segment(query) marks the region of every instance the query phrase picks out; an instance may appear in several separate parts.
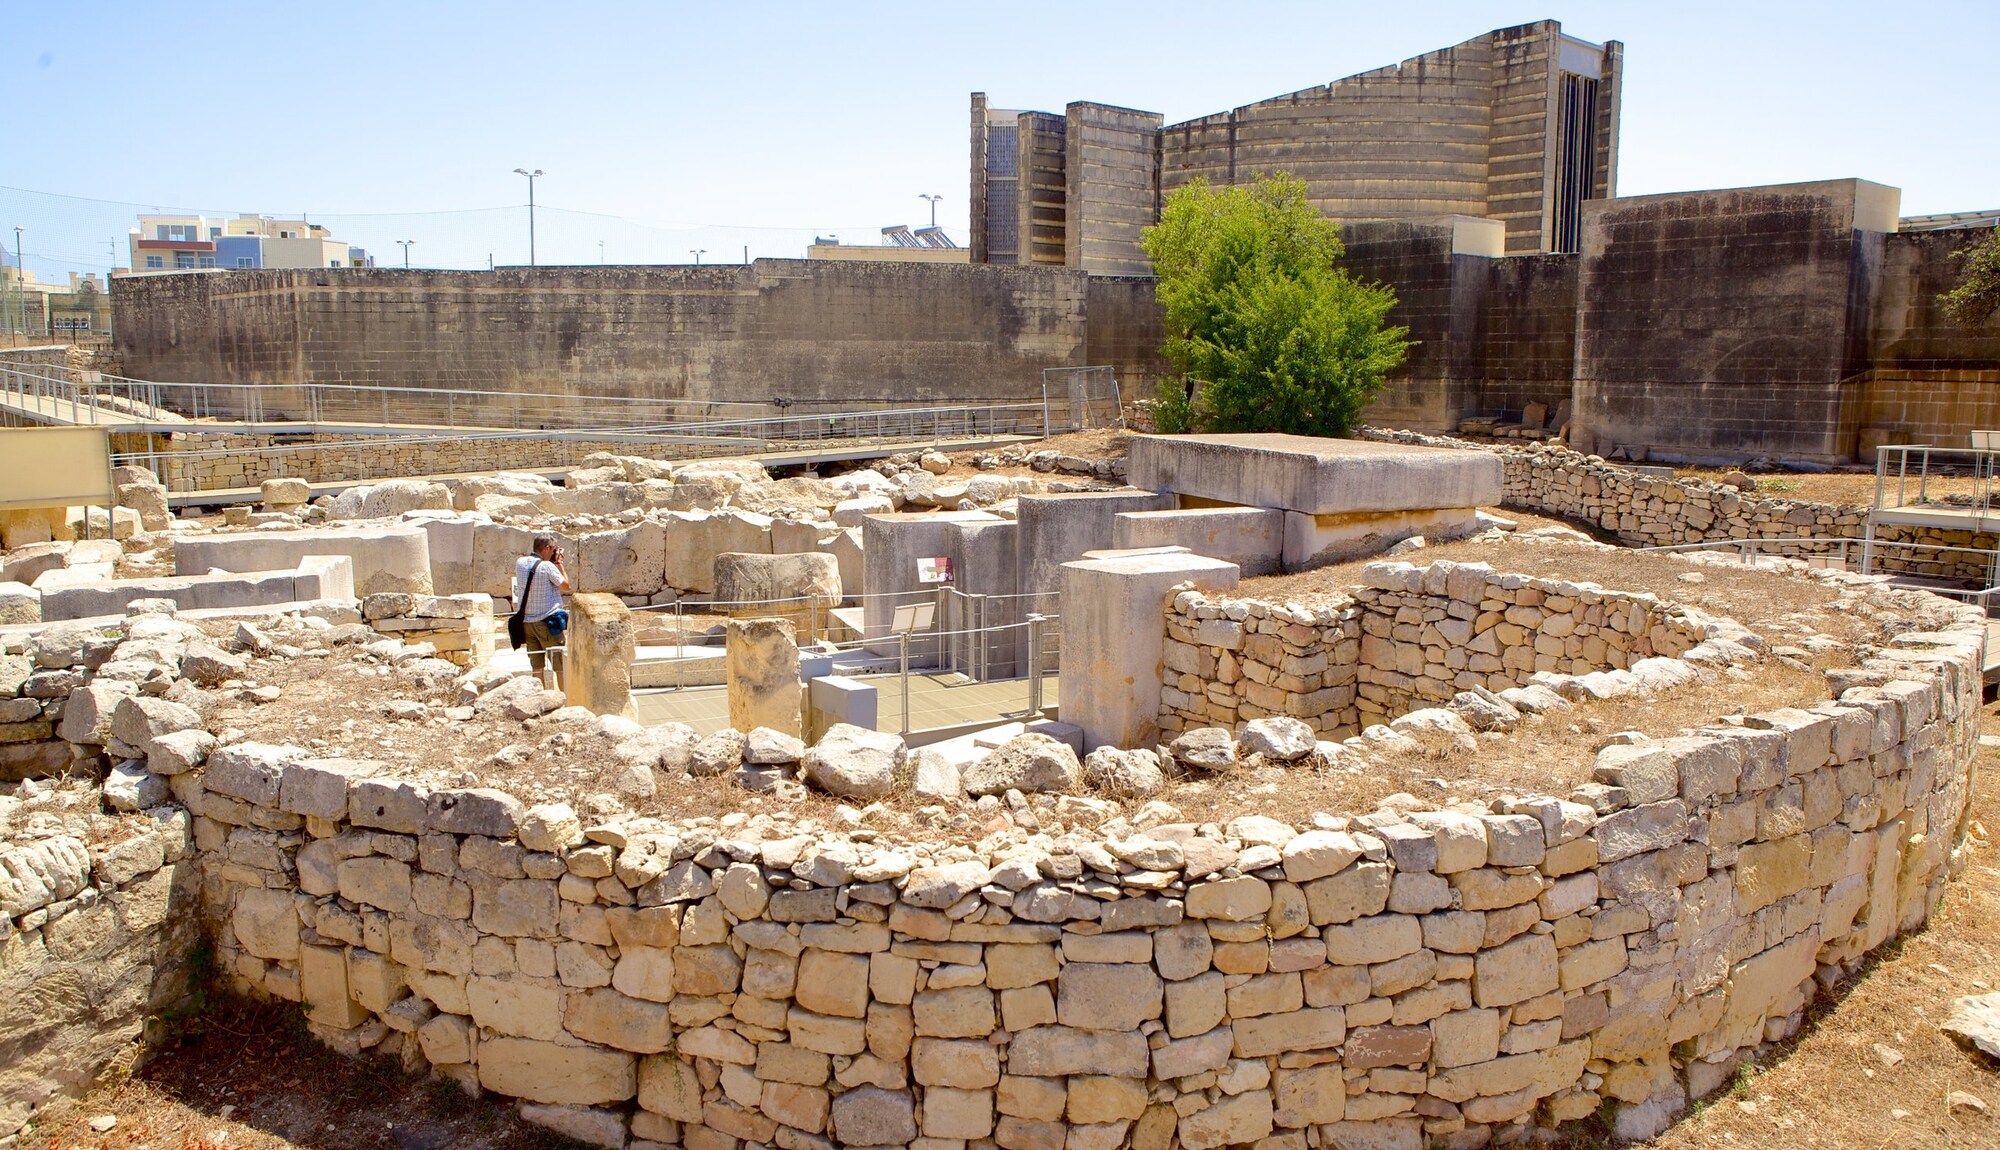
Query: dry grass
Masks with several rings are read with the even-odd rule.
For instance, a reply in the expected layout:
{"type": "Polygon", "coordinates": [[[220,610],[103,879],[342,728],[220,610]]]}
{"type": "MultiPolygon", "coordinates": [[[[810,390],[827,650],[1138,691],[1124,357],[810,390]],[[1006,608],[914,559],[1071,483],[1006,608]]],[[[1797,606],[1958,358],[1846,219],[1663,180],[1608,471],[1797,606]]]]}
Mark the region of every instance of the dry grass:
{"type": "MultiPolygon", "coordinates": [[[[1854,595],[1817,581],[1734,564],[1697,563],[1668,554],[1523,539],[1517,536],[1501,542],[1460,541],[1427,548],[1398,558],[1421,566],[1439,560],[1489,563],[1499,570],[1552,579],[1594,583],[1618,591],[1648,592],[1669,603],[1683,603],[1733,618],[1777,643],[1804,627],[1850,643],[1877,642],[1885,636],[1852,613],[1854,595]]],[[[1238,595],[1271,601],[1322,604],[1347,597],[1359,581],[1362,568],[1383,558],[1375,556],[1296,573],[1243,580],[1238,595]]]]}
{"type": "MultiPolygon", "coordinates": [[[[1873,471],[1863,472],[1794,473],[1753,475],[1755,490],[1745,493],[1748,498],[1771,498],[1863,507],[1871,506],[1875,500],[1876,482],[1873,471]]],[[[1981,482],[1969,476],[1933,476],[1929,479],[1928,493],[1933,501],[1950,496],[1976,496],[1981,488],[1981,482]]],[[[1677,468],[1676,476],[1718,482],[1731,473],[1729,469],[1677,468]]],[[[1904,495],[1911,503],[1917,499],[1918,485],[1911,479],[1904,495]]]]}

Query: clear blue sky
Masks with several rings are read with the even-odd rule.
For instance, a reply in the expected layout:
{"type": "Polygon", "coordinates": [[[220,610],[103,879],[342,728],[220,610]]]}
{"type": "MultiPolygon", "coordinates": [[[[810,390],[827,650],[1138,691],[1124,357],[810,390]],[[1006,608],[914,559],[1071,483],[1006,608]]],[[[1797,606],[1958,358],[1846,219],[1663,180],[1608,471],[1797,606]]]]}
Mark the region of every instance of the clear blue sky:
{"type": "Polygon", "coordinates": [[[968,186],[968,92],[983,89],[998,106],[1055,110],[1084,98],[1163,112],[1170,123],[1325,82],[1535,18],[1559,18],[1569,34],[1627,45],[1619,188],[1625,195],[1859,175],[1903,188],[1904,213],[2000,208],[2000,147],[1994,144],[2000,3],[1607,3],[1199,4],[1172,2],[995,5],[917,4],[288,2],[148,3],[68,0],[10,5],[0,46],[0,104],[13,112],[0,144],[0,234],[12,259],[14,225],[26,228],[27,267],[45,276],[103,267],[140,208],[309,215],[393,265],[408,238],[417,265],[469,267],[526,261],[526,183],[513,168],[541,168],[538,256],[555,262],[628,262],[687,262],[698,247],[709,261],[801,254],[815,232],[874,243],[880,225],[928,222],[921,192],[942,193],[938,221],[964,243],[968,186]]]}

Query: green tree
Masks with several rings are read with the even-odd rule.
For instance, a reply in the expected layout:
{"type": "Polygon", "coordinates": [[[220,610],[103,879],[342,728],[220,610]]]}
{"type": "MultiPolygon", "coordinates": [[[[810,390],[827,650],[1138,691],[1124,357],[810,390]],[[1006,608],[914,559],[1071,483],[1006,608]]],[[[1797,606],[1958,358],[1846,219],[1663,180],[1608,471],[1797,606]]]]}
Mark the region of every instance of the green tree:
{"type": "Polygon", "coordinates": [[[1937,297],[1948,319],[1961,326],[1971,326],[1981,322],[2000,308],[2000,227],[1996,227],[1984,240],[1977,244],[1953,253],[1954,258],[1963,261],[1966,266],[1964,279],[1956,288],[1937,297]]]}
{"type": "Polygon", "coordinates": [[[1200,178],[1169,195],[1159,223],[1145,231],[1142,241],[1155,266],[1167,334],[1163,352],[1200,390],[1176,412],[1207,430],[1273,431],[1322,436],[1347,436],[1389,372],[1402,363],[1409,347],[1408,328],[1384,322],[1397,298],[1388,286],[1358,282],[1337,265],[1343,251],[1337,226],[1308,203],[1304,181],[1280,174],[1263,176],[1251,185],[1214,188],[1200,178]]]}

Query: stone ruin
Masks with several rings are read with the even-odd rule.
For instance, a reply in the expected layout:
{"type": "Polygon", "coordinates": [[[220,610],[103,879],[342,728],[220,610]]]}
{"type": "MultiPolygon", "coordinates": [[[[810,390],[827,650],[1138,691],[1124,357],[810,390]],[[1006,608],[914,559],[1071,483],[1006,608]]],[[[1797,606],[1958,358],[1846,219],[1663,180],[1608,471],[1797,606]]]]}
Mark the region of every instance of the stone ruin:
{"type": "MultiPolygon", "coordinates": [[[[572,707],[530,679],[447,663],[375,625],[445,607],[323,603],[230,626],[143,601],[118,623],[10,629],[0,664],[11,792],[0,803],[9,1048],[22,1052],[0,1076],[0,1117],[11,1132],[53,1093],[74,1090],[182,992],[199,934],[231,991],[298,1002],[323,1042],[518,1101],[522,1115],[591,1144],[640,1150],[965,1144],[1288,1150],[1510,1144],[1599,1112],[1619,1134],[1644,1137],[1801,1025],[1807,1005],[1878,946],[1919,926],[1957,864],[1977,739],[1984,618],[1934,598],[1840,572],[1772,571],[1770,579],[1813,578],[1917,625],[1862,651],[1812,706],[1726,717],[1727,671],[1755,674],[1766,642],[1742,626],[1674,604],[1447,563],[1371,566],[1352,606],[1311,610],[1232,595],[1234,568],[1174,578],[1199,556],[1155,555],[1074,561],[1063,578],[1126,585],[1118,626],[1150,617],[1154,742],[1105,742],[1088,753],[1029,729],[963,759],[840,726],[812,744],[766,726],[705,737],[572,707]],[[1490,730],[1527,738],[1569,706],[1709,682],[1717,716],[1679,735],[1614,739],[1575,786],[1443,806],[1395,795],[1371,810],[1189,820],[1176,807],[1177,786],[1362,770],[1369,759],[1490,730]],[[593,746],[621,766],[606,792],[557,797],[541,782],[483,786],[459,764],[418,768],[210,728],[225,707],[284,708],[268,678],[290,665],[376,674],[387,707],[457,738],[522,738],[508,761],[551,768],[593,746]],[[1224,657],[1291,675],[1347,659],[1353,698],[1316,724],[1238,690],[1228,714],[1190,712],[1187,674],[1215,706],[1224,657]],[[1451,607],[1533,590],[1540,617],[1492,656],[1451,607]],[[1402,651],[1406,641],[1445,668],[1478,653],[1498,661],[1477,683],[1430,679],[1402,651]],[[707,786],[743,796],[728,816],[675,816],[675,796],[707,786]],[[1377,617],[1426,619],[1417,633],[1369,646],[1377,617]],[[799,802],[814,791],[847,803],[829,816],[799,802]],[[445,693],[438,705],[395,701],[420,686],[445,693]]],[[[1097,742],[1105,709],[1064,679],[1063,713],[1097,742]]]]}
{"type": "MultiPolygon", "coordinates": [[[[1379,489],[1343,473],[1361,453],[1220,442],[1190,447],[1201,468],[1134,449],[1134,475],[1157,487],[909,519],[868,511],[883,537],[1051,556],[1064,610],[1060,717],[928,745],[845,724],[802,739],[796,681],[756,665],[761,707],[715,735],[623,717],[632,620],[612,594],[578,595],[580,675],[565,696],[479,660],[493,627],[490,591],[439,594],[438,572],[476,569],[478,547],[439,551],[436,519],[343,534],[376,577],[431,583],[367,591],[354,560],[354,595],[215,613],[137,597],[117,617],[0,627],[0,814],[0,986],[6,987],[0,1137],[18,1130],[51,1095],[76,1091],[186,993],[202,947],[230,992],[297,1002],[322,1042],[516,1101],[523,1116],[590,1144],[633,1150],[876,1147],[1396,1150],[1518,1144],[1596,1114],[1621,1137],[1648,1137],[1802,1026],[1808,1006],[1895,936],[1921,927],[1962,855],[1978,735],[1985,620],[1977,611],[1875,579],[1769,560],[1767,578],[1813,580],[1881,627],[1812,701],[1730,715],[1730,689],[1781,656],[1753,629],[1692,602],[1454,562],[1371,564],[1346,599],[1307,607],[1244,595],[1240,575],[1414,530],[1471,531],[1517,460],[1483,452],[1422,478],[1438,455],[1398,453],[1420,478],[1379,489]],[[1285,801],[1286,780],[1363,778],[1378,763],[1535,739],[1601,703],[1696,690],[1710,715],[1687,729],[1609,737],[1578,775],[1453,801],[1388,794],[1368,809],[1304,811],[1285,801]],[[291,705],[286,675],[368,675],[360,704],[395,728],[358,744],[338,731],[290,742],[245,733],[291,705]],[[485,759],[399,750],[404,737],[499,749],[485,759]],[[1181,805],[1221,790],[1238,810],[1191,818],[1181,805]],[[1112,550],[1086,557],[1073,544],[1109,531],[1112,550]],[[730,813],[688,814],[703,795],[730,813]],[[609,764],[577,784],[573,763],[609,764]]],[[[242,539],[296,565],[299,518],[289,527],[177,539],[176,555],[242,539]]],[[[1666,522],[1697,501],[1661,499],[1666,522]]]]}

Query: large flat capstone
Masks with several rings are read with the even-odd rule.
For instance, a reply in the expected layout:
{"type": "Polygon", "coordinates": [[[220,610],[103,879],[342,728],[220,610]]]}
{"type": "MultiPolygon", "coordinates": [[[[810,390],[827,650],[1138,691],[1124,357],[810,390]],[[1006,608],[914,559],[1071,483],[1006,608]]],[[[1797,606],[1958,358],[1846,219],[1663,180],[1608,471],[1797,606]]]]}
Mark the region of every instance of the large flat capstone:
{"type": "Polygon", "coordinates": [[[1214,434],[1209,435],[1133,437],[1129,450],[1129,480],[1135,487],[1230,504],[1281,509],[1312,515],[1476,507],[1500,502],[1504,472],[1500,458],[1492,453],[1279,434],[1214,434]]]}

